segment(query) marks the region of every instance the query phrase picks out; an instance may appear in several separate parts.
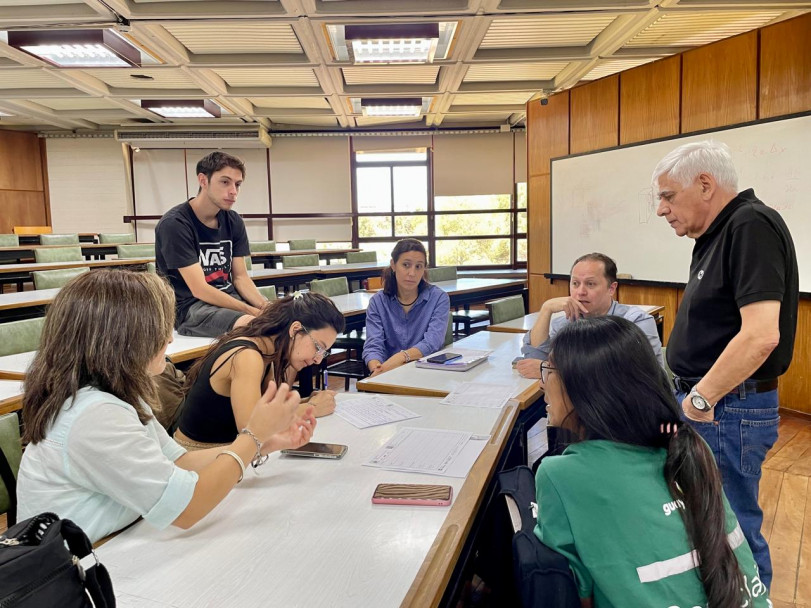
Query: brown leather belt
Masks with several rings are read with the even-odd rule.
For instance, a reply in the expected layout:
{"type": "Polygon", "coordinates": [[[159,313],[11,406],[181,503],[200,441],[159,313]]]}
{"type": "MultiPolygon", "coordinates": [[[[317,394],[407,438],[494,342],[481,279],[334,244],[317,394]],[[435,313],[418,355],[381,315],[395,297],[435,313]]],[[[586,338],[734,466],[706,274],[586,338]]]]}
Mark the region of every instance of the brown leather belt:
{"type": "MultiPolygon", "coordinates": [[[[762,393],[772,391],[778,388],[778,378],[762,380],[746,380],[740,385],[734,388],[729,394],[739,393],[742,385],[747,392],[762,393]]],[[[684,378],[676,376],[674,379],[674,383],[677,389],[681,392],[688,393],[701,379],[700,377],[694,378],[684,378]]]]}

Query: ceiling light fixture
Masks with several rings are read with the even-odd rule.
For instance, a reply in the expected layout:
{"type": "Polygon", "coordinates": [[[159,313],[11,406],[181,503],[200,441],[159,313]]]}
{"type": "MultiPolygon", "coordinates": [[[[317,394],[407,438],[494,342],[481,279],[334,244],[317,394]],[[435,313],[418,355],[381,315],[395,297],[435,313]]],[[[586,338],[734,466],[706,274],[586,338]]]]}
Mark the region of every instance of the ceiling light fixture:
{"type": "Polygon", "coordinates": [[[220,118],[221,114],[221,109],[217,104],[207,99],[202,100],[141,100],[141,107],[166,118],[220,118]]]}
{"type": "Polygon", "coordinates": [[[436,54],[440,36],[440,23],[419,23],[410,24],[344,25],[344,41],[347,48],[352,50],[350,58],[357,64],[362,63],[431,63],[436,54]]]}
{"type": "Polygon", "coordinates": [[[139,50],[113,31],[108,29],[97,30],[58,30],[36,31],[8,31],[8,44],[15,48],[58,67],[141,67],[141,54],[139,50]]]}
{"type": "Polygon", "coordinates": [[[388,116],[419,117],[423,112],[423,98],[362,98],[360,101],[362,112],[364,116],[388,116]]]}

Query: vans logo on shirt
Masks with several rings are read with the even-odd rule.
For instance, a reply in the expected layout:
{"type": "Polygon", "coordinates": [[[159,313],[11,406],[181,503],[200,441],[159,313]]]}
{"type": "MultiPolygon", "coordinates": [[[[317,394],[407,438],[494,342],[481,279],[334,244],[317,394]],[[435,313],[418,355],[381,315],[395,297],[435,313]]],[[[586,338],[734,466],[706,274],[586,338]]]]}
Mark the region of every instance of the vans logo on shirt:
{"type": "Polygon", "coordinates": [[[220,247],[215,249],[201,249],[200,254],[200,263],[204,268],[214,266],[223,266],[227,261],[223,245],[220,245],[220,247]]]}
{"type": "Polygon", "coordinates": [[[663,504],[663,510],[666,516],[669,516],[673,513],[679,508],[684,509],[685,506],[683,501],[679,499],[663,504]]]}

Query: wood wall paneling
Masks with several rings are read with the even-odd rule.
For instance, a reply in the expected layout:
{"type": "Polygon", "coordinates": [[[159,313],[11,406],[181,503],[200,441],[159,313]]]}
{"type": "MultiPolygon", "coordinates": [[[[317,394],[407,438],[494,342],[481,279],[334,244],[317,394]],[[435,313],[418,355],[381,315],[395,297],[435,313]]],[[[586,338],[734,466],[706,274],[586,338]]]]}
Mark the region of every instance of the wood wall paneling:
{"type": "Polygon", "coordinates": [[[567,91],[549,97],[547,105],[541,105],[540,100],[534,100],[527,103],[527,141],[528,163],[528,176],[550,174],[550,159],[569,154],[569,92],[567,91]]]}
{"type": "Polygon", "coordinates": [[[0,131],[0,184],[0,190],[43,191],[43,178],[39,137],[34,133],[7,131],[0,131]]]}
{"type": "Polygon", "coordinates": [[[537,312],[545,301],[554,297],[561,297],[569,295],[569,285],[567,280],[549,280],[542,275],[530,274],[529,279],[530,297],[529,312],[537,312]]]}
{"type": "Polygon", "coordinates": [[[811,367],[809,363],[811,359],[811,317],[811,300],[801,300],[799,304],[798,317],[793,358],[788,371],[780,378],[779,393],[779,402],[781,407],[806,413],[811,415],[811,367]]]}
{"type": "Polygon", "coordinates": [[[551,227],[550,196],[550,175],[535,175],[529,178],[528,186],[528,269],[530,273],[542,274],[551,270],[551,245],[550,241],[551,227]]]}
{"type": "Polygon", "coordinates": [[[707,129],[756,120],[757,74],[757,30],[683,53],[682,69],[682,133],[700,130],[707,129]]]}
{"type": "Polygon", "coordinates": [[[664,319],[664,344],[666,345],[674,324],[678,304],[677,301],[677,289],[665,287],[628,285],[621,285],[618,290],[617,301],[627,304],[650,305],[664,306],[665,309],[662,314],[664,319]]]}
{"type": "Polygon", "coordinates": [[[680,98],[681,56],[677,55],[656,62],[643,65],[620,73],[619,140],[620,145],[665,137],[679,134],[680,122],[680,98]]]}
{"type": "Polygon", "coordinates": [[[776,24],[762,29],[760,41],[760,118],[767,118],[811,110],[811,13],[803,16],[776,24]]]}
{"type": "Polygon", "coordinates": [[[570,149],[572,154],[613,147],[618,145],[619,99],[619,76],[614,75],[571,89],[571,102],[570,149]]]}
{"type": "Polygon", "coordinates": [[[45,201],[43,192],[5,190],[0,190],[0,208],[2,212],[0,216],[0,233],[11,233],[14,226],[19,225],[32,225],[37,226],[48,225],[45,201]]]}

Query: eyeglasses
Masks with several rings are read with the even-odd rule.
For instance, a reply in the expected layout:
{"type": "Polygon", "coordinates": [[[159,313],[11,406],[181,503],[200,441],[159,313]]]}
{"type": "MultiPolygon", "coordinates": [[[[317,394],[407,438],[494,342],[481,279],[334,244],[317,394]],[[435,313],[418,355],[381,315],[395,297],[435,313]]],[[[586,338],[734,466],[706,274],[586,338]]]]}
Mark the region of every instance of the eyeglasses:
{"type": "Polygon", "coordinates": [[[322,360],[326,358],[330,355],[330,349],[325,348],[320,345],[313,337],[310,333],[308,329],[302,326],[302,329],[308,336],[312,341],[315,347],[316,351],[316,356],[322,360]]]}
{"type": "Polygon", "coordinates": [[[549,373],[557,370],[557,368],[545,361],[541,363],[541,379],[543,384],[547,384],[549,373]]]}

